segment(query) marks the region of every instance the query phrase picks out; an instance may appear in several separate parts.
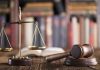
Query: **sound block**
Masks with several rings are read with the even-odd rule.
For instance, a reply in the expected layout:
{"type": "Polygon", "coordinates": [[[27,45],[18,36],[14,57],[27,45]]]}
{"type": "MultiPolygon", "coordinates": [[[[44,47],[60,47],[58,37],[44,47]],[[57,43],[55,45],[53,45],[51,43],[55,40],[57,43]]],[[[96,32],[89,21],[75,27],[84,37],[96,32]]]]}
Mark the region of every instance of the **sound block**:
{"type": "Polygon", "coordinates": [[[19,58],[13,57],[14,58],[9,58],[8,60],[8,64],[12,66],[28,66],[32,65],[32,59],[31,58],[23,57],[21,58],[20,56],[19,58]]]}
{"type": "Polygon", "coordinates": [[[14,49],[12,48],[0,48],[0,51],[3,52],[10,52],[14,49]]]}
{"type": "Polygon", "coordinates": [[[76,59],[72,57],[68,57],[68,59],[67,57],[64,63],[65,65],[70,66],[82,66],[80,67],[85,66],[93,66],[98,64],[96,60],[97,59],[93,57],[87,58],[82,58],[76,59]]]}

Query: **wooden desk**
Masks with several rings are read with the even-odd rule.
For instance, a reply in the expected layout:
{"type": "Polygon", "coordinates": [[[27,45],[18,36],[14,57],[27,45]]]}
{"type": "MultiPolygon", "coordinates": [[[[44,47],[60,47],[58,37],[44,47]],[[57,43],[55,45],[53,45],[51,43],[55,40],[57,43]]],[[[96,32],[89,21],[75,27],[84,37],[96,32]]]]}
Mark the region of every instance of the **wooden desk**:
{"type": "MultiPolygon", "coordinates": [[[[44,58],[42,57],[37,57],[33,58],[33,65],[29,66],[21,67],[14,67],[14,69],[13,70],[30,70],[28,69],[33,70],[100,70],[100,53],[99,55],[100,51],[100,50],[96,49],[94,55],[97,59],[98,63],[98,65],[89,67],[83,67],[69,66],[65,66],[63,63],[65,58],[51,62],[45,62],[44,58]]],[[[12,68],[13,67],[6,64],[2,63],[4,64],[1,63],[2,61],[2,60],[6,60],[7,61],[9,57],[8,58],[1,59],[0,60],[1,65],[0,63],[0,70],[12,70],[12,68]]],[[[0,52],[0,57],[2,58],[4,54],[5,56],[6,54],[5,52],[5,54],[1,53],[0,52]]],[[[15,54],[12,52],[10,53],[7,53],[7,54],[12,55],[10,54],[12,53],[15,54]]]]}

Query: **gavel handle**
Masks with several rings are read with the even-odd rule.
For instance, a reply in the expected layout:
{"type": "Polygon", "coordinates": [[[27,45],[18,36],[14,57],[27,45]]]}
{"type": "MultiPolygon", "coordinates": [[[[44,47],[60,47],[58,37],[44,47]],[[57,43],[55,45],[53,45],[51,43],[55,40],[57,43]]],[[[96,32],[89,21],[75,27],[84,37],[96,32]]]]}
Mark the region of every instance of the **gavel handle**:
{"type": "Polygon", "coordinates": [[[57,60],[70,56],[71,55],[67,52],[63,53],[61,53],[48,56],[46,56],[46,61],[49,62],[57,60]]]}

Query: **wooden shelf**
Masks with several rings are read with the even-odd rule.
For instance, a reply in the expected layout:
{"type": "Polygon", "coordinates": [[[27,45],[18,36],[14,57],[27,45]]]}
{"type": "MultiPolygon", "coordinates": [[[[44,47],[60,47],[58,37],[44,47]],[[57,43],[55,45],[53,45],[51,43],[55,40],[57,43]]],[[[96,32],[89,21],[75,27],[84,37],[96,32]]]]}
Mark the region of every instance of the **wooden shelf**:
{"type": "Polygon", "coordinates": [[[10,13],[10,9],[8,8],[3,8],[5,9],[1,8],[0,9],[0,13],[6,13],[4,14],[9,13],[10,13]]]}

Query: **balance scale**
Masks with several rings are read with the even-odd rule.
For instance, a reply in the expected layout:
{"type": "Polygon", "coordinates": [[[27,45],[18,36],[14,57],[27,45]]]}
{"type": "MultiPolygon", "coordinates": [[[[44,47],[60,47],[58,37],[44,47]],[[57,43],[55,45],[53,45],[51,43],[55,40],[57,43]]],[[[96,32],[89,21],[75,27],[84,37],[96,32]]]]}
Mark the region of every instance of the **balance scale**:
{"type": "Polygon", "coordinates": [[[21,23],[22,25],[21,18],[21,8],[19,6],[19,22],[14,22],[18,24],[18,29],[19,27],[18,31],[18,35],[19,33],[18,38],[18,42],[19,54],[20,54],[19,57],[16,57],[14,56],[8,59],[8,64],[12,66],[31,66],[32,64],[32,59],[27,57],[22,57],[21,54],[21,23]]]}
{"type": "MultiPolygon", "coordinates": [[[[26,65],[31,66],[32,64],[32,59],[28,57],[23,57],[21,51],[21,24],[24,23],[34,23],[32,22],[22,22],[21,19],[21,9],[19,6],[19,22],[13,22],[18,24],[18,28],[20,28],[18,30],[19,34],[18,32],[19,36],[18,41],[19,39],[18,43],[19,51],[19,57],[14,56],[8,59],[8,64],[14,66],[28,66],[26,65]]],[[[38,22],[34,22],[35,24],[35,29],[33,33],[33,38],[35,38],[35,39],[34,43],[36,40],[36,34],[38,31],[41,38],[44,45],[45,45],[43,38],[40,31],[38,27],[38,22]]],[[[33,46],[29,46],[28,49],[31,50],[39,50],[37,49],[42,50],[46,48],[47,47],[39,47],[35,46],[35,42],[33,46]]]]}

